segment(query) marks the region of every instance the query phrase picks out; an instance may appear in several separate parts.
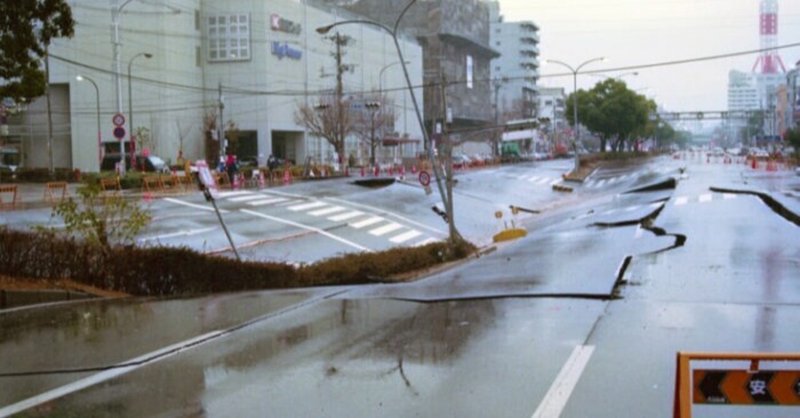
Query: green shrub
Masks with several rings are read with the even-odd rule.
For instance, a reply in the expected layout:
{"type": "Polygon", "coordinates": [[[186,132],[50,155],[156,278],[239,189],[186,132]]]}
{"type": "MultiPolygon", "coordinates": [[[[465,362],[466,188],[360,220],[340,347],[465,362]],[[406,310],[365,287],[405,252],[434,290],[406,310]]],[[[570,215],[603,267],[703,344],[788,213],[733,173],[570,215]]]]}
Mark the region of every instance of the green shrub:
{"type": "Polygon", "coordinates": [[[227,258],[202,254],[190,249],[163,247],[145,248],[130,246],[107,247],[92,245],[74,238],[58,237],[52,230],[32,233],[0,228],[0,274],[31,279],[69,279],[92,286],[142,296],[194,295],[221,292],[298,287],[303,286],[368,283],[378,281],[392,281],[392,276],[427,268],[468,255],[475,248],[467,243],[458,244],[451,253],[445,243],[435,243],[415,248],[398,248],[376,253],[351,254],[298,268],[284,263],[242,262],[227,258]]]}

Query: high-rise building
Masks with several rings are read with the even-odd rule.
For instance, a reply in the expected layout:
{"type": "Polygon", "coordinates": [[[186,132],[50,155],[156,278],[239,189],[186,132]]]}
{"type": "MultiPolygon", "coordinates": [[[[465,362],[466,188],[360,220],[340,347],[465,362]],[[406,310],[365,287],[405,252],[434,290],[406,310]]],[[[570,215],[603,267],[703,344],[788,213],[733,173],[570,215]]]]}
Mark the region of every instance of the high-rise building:
{"type": "Polygon", "coordinates": [[[508,119],[523,119],[535,117],[537,113],[537,83],[539,76],[539,27],[532,21],[505,22],[503,17],[500,13],[500,6],[498,1],[489,1],[490,23],[490,45],[502,54],[498,58],[492,61],[491,77],[495,88],[495,104],[497,111],[508,119]]]}
{"type": "MultiPolygon", "coordinates": [[[[485,127],[494,123],[493,109],[486,103],[492,92],[490,62],[500,54],[489,46],[489,9],[483,0],[419,0],[406,11],[400,26],[404,33],[417,39],[423,49],[424,105],[424,117],[429,130],[446,119],[455,141],[486,141],[485,127]],[[442,80],[446,82],[446,97],[442,96],[442,80]]],[[[319,3],[343,7],[348,11],[364,16],[391,28],[407,4],[405,1],[365,0],[311,0],[312,3],[319,3]]]]}

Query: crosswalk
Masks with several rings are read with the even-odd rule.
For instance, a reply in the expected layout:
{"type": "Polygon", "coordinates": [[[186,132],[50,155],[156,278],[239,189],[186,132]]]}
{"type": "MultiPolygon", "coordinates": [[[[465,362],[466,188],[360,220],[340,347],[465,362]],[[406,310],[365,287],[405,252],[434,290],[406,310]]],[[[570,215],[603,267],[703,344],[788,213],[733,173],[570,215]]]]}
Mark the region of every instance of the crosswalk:
{"type": "Polygon", "coordinates": [[[610,186],[622,182],[635,179],[650,174],[657,174],[655,173],[664,174],[674,169],[670,167],[665,166],[663,167],[658,167],[654,169],[642,170],[622,175],[607,177],[603,177],[591,178],[584,183],[584,188],[589,189],[598,189],[606,186],[610,186]]]}
{"type": "Polygon", "coordinates": [[[553,177],[532,175],[508,175],[507,178],[509,178],[524,181],[532,184],[539,185],[546,185],[551,186],[561,181],[561,179],[553,177]]]}
{"type": "Polygon", "coordinates": [[[676,196],[672,201],[672,205],[676,207],[686,206],[692,203],[698,203],[702,204],[722,200],[729,200],[737,198],[738,195],[729,193],[706,193],[701,195],[693,196],[676,196]]]}
{"type": "Polygon", "coordinates": [[[312,218],[319,218],[338,223],[345,222],[346,227],[366,232],[369,236],[384,238],[396,245],[422,246],[439,240],[417,229],[411,227],[364,210],[350,208],[340,203],[330,203],[325,201],[299,196],[269,194],[271,193],[241,190],[243,191],[227,191],[219,193],[219,199],[229,203],[244,204],[252,208],[285,210],[289,213],[306,215],[312,218]]]}

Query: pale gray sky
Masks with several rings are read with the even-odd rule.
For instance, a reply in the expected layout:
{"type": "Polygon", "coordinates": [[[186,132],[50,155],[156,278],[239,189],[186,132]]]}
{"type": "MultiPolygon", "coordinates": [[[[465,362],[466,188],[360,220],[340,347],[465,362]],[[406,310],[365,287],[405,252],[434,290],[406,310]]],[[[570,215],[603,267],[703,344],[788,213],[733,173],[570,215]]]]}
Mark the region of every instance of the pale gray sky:
{"type": "MultiPolygon", "coordinates": [[[[541,57],[565,61],[574,67],[585,61],[598,56],[608,56],[608,62],[590,64],[585,69],[612,68],[759,49],[759,0],[499,0],[506,21],[532,20],[540,27],[541,57]]],[[[705,110],[726,110],[728,70],[750,71],[756,60],[755,55],[706,62],[640,70],[637,77],[628,76],[624,78],[629,87],[654,98],[669,111],[705,110]]],[[[778,0],[780,10],[778,45],[800,42],[800,0],[778,0]]],[[[541,78],[540,85],[565,87],[568,93],[572,91],[572,76],[556,78],[541,78]]],[[[800,47],[780,50],[780,55],[787,67],[792,67],[800,58],[800,47]]],[[[578,88],[591,87],[599,78],[586,75],[578,75],[578,88]]],[[[551,64],[542,67],[540,74],[564,73],[564,67],[551,64]]]]}

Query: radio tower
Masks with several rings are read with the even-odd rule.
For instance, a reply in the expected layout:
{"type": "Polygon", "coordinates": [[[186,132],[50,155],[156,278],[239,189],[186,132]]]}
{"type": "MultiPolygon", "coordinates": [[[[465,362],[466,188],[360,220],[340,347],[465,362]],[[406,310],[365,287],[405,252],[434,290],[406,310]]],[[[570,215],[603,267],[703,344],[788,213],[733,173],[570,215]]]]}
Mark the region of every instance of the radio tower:
{"type": "Polygon", "coordinates": [[[762,52],[754,64],[752,72],[763,74],[778,74],[778,65],[785,74],[786,70],[780,57],[775,49],[778,45],[778,4],[777,0],[761,0],[760,7],[760,45],[762,52]]]}

